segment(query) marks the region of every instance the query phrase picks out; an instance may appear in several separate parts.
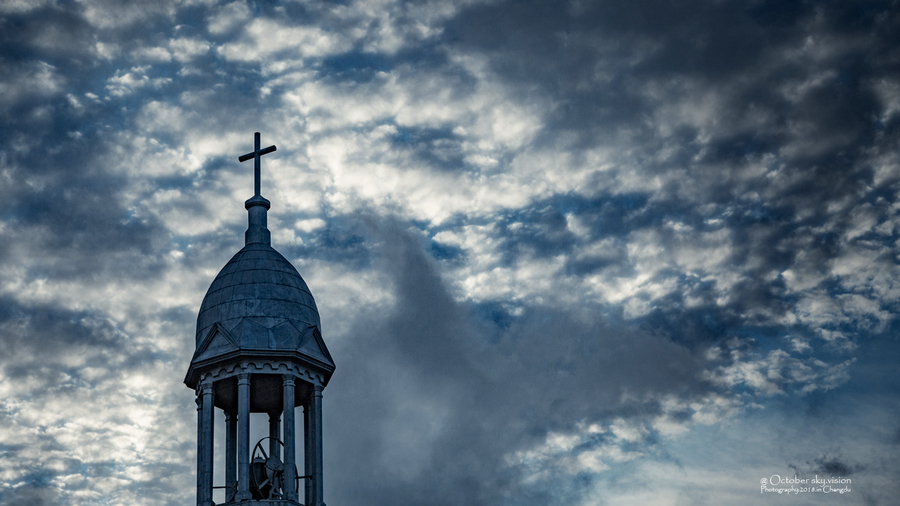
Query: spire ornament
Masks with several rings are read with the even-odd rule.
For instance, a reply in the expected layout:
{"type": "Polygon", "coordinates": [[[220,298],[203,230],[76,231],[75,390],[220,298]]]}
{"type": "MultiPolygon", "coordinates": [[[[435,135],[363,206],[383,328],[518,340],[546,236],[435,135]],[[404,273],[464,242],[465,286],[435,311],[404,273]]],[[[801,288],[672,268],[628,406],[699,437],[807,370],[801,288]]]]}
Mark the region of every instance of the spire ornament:
{"type": "Polygon", "coordinates": [[[261,196],[261,187],[260,183],[261,173],[261,163],[260,158],[264,155],[276,151],[276,146],[274,145],[261,149],[260,150],[261,138],[260,132],[255,132],[254,137],[254,151],[240,156],[239,158],[239,162],[243,162],[254,158],[254,197],[261,196]]]}
{"type": "Polygon", "coordinates": [[[249,225],[245,237],[245,244],[258,243],[270,244],[270,233],[267,227],[266,211],[270,209],[270,202],[261,195],[261,169],[260,156],[276,151],[275,145],[260,149],[260,132],[254,132],[254,151],[240,156],[239,161],[240,163],[254,158],[254,196],[245,201],[245,207],[248,211],[249,225]]]}

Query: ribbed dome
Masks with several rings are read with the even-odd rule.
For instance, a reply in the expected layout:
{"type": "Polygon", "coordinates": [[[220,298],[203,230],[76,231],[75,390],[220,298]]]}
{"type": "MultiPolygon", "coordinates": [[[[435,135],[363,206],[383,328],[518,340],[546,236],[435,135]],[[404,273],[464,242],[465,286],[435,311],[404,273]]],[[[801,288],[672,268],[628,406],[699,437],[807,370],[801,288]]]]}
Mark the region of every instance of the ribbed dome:
{"type": "Polygon", "coordinates": [[[294,340],[285,341],[273,337],[266,339],[264,335],[252,336],[247,334],[267,334],[271,336],[287,323],[301,333],[310,327],[320,328],[320,319],[314,299],[305,282],[294,267],[279,253],[265,242],[248,243],[223,268],[212,283],[201,305],[197,322],[196,344],[198,348],[213,325],[217,323],[239,341],[242,349],[264,347],[270,349],[282,349],[294,340]]]}

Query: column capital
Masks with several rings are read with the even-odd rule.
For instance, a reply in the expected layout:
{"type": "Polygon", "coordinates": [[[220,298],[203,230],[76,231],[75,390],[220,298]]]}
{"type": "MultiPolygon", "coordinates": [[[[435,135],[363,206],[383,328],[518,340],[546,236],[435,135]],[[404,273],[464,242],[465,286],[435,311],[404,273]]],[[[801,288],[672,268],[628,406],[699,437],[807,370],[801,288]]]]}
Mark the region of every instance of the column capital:
{"type": "Polygon", "coordinates": [[[313,384],[313,391],[312,393],[314,397],[322,397],[323,393],[324,387],[318,384],[313,384]]]}
{"type": "Polygon", "coordinates": [[[291,385],[291,386],[295,385],[295,377],[292,375],[288,374],[284,374],[283,376],[282,374],[283,385],[291,385]]]}
{"type": "Polygon", "coordinates": [[[238,374],[238,384],[249,384],[251,375],[249,372],[245,372],[238,374]]]}

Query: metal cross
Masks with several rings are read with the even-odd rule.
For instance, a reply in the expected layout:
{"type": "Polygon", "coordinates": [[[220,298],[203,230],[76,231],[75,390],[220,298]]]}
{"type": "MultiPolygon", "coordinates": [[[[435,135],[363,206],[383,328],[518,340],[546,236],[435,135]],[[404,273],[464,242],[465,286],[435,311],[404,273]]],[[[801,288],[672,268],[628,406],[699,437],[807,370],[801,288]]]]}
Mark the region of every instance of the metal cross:
{"type": "Polygon", "coordinates": [[[239,158],[239,162],[243,162],[250,159],[254,159],[254,186],[255,192],[254,196],[260,196],[260,156],[276,151],[276,146],[274,145],[261,149],[260,148],[260,133],[255,131],[254,138],[254,151],[240,156],[239,158]]]}

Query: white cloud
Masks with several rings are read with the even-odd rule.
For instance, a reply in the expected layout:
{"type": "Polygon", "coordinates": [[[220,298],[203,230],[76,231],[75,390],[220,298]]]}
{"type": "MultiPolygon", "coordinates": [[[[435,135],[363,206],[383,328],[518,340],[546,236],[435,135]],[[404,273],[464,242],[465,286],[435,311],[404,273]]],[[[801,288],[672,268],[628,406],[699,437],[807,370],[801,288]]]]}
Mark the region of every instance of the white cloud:
{"type": "Polygon", "coordinates": [[[273,20],[258,18],[247,24],[244,30],[245,35],[242,41],[222,45],[217,51],[228,60],[250,62],[248,61],[262,62],[276,54],[289,51],[291,57],[319,57],[342,53],[351,49],[353,43],[340,32],[330,32],[314,26],[288,26],[273,20]]]}
{"type": "Polygon", "coordinates": [[[886,77],[880,77],[873,81],[872,86],[882,103],[883,112],[880,119],[882,123],[886,123],[892,119],[900,110],[900,81],[886,77]]]}
{"type": "Polygon", "coordinates": [[[827,391],[841,385],[849,379],[848,368],[856,359],[850,359],[839,364],[831,365],[815,358],[799,359],[780,349],[770,351],[767,355],[748,353],[736,348],[731,350],[732,363],[718,367],[705,373],[705,377],[714,383],[728,387],[745,386],[762,395],[782,395],[793,389],[804,394],[818,390],[827,391]]]}
{"type": "Polygon", "coordinates": [[[132,58],[139,60],[146,60],[158,62],[167,62],[172,59],[172,55],[167,48],[158,47],[142,47],[132,52],[132,58]]]}
{"type": "Polygon", "coordinates": [[[37,98],[50,96],[62,92],[65,81],[54,66],[42,61],[33,61],[19,67],[12,66],[7,70],[11,73],[4,79],[4,86],[0,87],[0,106],[7,107],[20,102],[27,97],[33,97],[37,98]]]}
{"type": "Polygon", "coordinates": [[[134,8],[130,4],[106,0],[77,0],[83,10],[85,19],[92,25],[101,29],[109,29],[127,27],[156,16],[163,16],[170,19],[174,17],[178,9],[178,2],[174,0],[165,0],[158,2],[142,4],[139,8],[134,8]]]}
{"type": "Polygon", "coordinates": [[[0,4],[0,12],[11,13],[24,13],[52,4],[53,0],[42,0],[38,1],[34,0],[8,0],[0,4]]]}
{"type": "Polygon", "coordinates": [[[208,28],[209,32],[213,34],[222,34],[233,30],[238,26],[244,23],[251,15],[247,2],[240,0],[236,0],[217,9],[207,18],[208,28]]]}
{"type": "Polygon", "coordinates": [[[158,89],[171,83],[173,79],[164,77],[151,78],[145,73],[149,67],[133,67],[129,72],[117,71],[115,75],[107,80],[106,88],[110,95],[114,97],[122,97],[131,94],[140,89],[149,87],[150,88],[158,89]]]}
{"type": "Polygon", "coordinates": [[[199,56],[206,54],[210,48],[210,43],[204,40],[197,38],[184,37],[173,39],[169,41],[169,48],[174,58],[180,62],[187,62],[199,56]]]}

